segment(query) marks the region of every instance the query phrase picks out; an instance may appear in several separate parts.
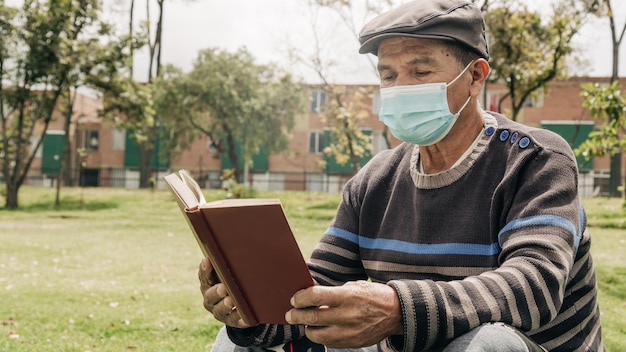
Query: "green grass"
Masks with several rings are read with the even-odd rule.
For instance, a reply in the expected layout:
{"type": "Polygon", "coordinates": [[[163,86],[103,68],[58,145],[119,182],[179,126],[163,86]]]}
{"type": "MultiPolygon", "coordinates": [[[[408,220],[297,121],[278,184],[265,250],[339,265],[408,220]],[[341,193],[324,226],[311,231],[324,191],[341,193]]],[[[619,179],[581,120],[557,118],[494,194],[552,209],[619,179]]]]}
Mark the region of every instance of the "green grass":
{"type": "MultiPolygon", "coordinates": [[[[61,209],[53,208],[54,190],[47,188],[24,187],[20,194],[21,209],[16,211],[0,210],[0,351],[205,351],[210,349],[212,341],[220,326],[203,308],[197,281],[197,266],[202,255],[168,191],[108,189],[64,189],[61,209]]],[[[592,229],[594,258],[597,266],[605,343],[608,351],[626,351],[626,264],[626,233],[624,225],[625,215],[620,211],[618,199],[585,199],[592,229]]],[[[339,199],[339,194],[285,192],[261,193],[257,196],[281,198],[303,253],[308,256],[333,215],[339,199]]],[[[206,194],[209,199],[224,198],[223,191],[211,191],[206,194]]]]}

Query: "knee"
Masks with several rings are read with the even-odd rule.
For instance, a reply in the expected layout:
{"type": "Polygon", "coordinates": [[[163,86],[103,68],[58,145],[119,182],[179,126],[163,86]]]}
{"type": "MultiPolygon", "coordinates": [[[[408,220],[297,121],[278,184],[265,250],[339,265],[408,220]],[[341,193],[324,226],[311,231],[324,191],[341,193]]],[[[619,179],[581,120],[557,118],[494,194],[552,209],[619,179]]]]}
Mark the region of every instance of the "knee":
{"type": "MultiPolygon", "coordinates": [[[[444,348],[443,352],[463,351],[468,352],[496,352],[500,351],[515,352],[528,352],[537,350],[531,346],[532,342],[517,330],[507,325],[499,323],[489,323],[480,326],[453,340],[449,345],[444,348]]],[[[538,350],[541,350],[537,344],[538,350]]]]}

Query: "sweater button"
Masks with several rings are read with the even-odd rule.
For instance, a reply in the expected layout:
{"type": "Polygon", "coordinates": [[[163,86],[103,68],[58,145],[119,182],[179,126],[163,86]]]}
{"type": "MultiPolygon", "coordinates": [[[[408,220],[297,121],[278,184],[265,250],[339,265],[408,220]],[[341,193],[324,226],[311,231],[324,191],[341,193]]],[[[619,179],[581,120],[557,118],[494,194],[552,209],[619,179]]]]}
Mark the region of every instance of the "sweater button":
{"type": "Polygon", "coordinates": [[[510,134],[508,130],[503,130],[500,134],[500,140],[504,142],[505,141],[508,139],[509,135],[510,134]]]}
{"type": "Polygon", "coordinates": [[[485,133],[487,136],[491,136],[495,133],[496,129],[494,126],[490,126],[485,129],[485,133]]]}
{"type": "Polygon", "coordinates": [[[530,139],[528,137],[524,137],[520,140],[519,145],[520,147],[524,149],[528,147],[530,144],[530,139]]]}

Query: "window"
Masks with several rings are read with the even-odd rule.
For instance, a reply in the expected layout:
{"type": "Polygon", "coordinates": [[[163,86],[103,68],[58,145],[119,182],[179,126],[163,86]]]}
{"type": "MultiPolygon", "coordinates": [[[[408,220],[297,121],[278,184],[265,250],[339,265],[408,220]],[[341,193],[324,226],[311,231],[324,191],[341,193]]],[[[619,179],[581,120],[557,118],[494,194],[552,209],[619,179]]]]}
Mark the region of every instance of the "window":
{"type": "Polygon", "coordinates": [[[326,92],[322,90],[314,90],[312,91],[311,92],[311,101],[310,112],[312,112],[319,113],[323,111],[323,108],[326,102],[326,92]]]}
{"type": "Polygon", "coordinates": [[[85,133],[84,148],[89,151],[96,151],[98,150],[99,140],[99,131],[97,130],[86,130],[85,133]]]}
{"type": "Polygon", "coordinates": [[[497,93],[489,92],[487,95],[487,100],[485,109],[488,111],[494,111],[494,112],[498,111],[499,98],[499,94],[497,93]]]}
{"type": "Polygon", "coordinates": [[[373,92],[372,105],[372,113],[376,115],[377,115],[380,113],[381,103],[381,99],[380,90],[377,90],[373,92]]]}
{"type": "Polygon", "coordinates": [[[323,143],[323,139],[324,133],[322,132],[310,132],[309,135],[309,153],[312,154],[321,154],[323,151],[324,146],[323,143]]]}
{"type": "Polygon", "coordinates": [[[112,140],[112,150],[125,150],[125,141],[126,135],[124,130],[115,129],[114,131],[113,129],[112,140]]]}
{"type": "MultiPolygon", "coordinates": [[[[30,145],[31,153],[37,147],[37,143],[38,143],[41,136],[31,136],[30,139],[30,145]]],[[[42,152],[43,146],[38,146],[40,147],[36,150],[35,155],[36,158],[42,158],[42,152]]]]}
{"type": "Polygon", "coordinates": [[[381,151],[389,149],[389,147],[385,138],[385,137],[382,132],[373,132],[372,135],[372,154],[376,154],[380,152],[381,151]]]}

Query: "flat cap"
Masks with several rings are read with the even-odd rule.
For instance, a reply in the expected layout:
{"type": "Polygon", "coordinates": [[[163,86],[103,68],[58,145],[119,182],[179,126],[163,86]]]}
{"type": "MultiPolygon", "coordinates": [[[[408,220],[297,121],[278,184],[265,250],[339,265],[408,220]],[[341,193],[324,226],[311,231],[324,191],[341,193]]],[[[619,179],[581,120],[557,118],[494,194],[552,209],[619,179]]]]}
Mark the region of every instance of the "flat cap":
{"type": "Polygon", "coordinates": [[[460,44],[476,53],[484,59],[489,60],[488,46],[486,41],[484,20],[480,9],[474,4],[468,1],[450,0],[418,0],[410,2],[378,16],[364,26],[359,36],[361,46],[359,52],[363,54],[370,53],[377,55],[379,45],[384,40],[397,36],[445,40],[451,40],[460,44]]]}

